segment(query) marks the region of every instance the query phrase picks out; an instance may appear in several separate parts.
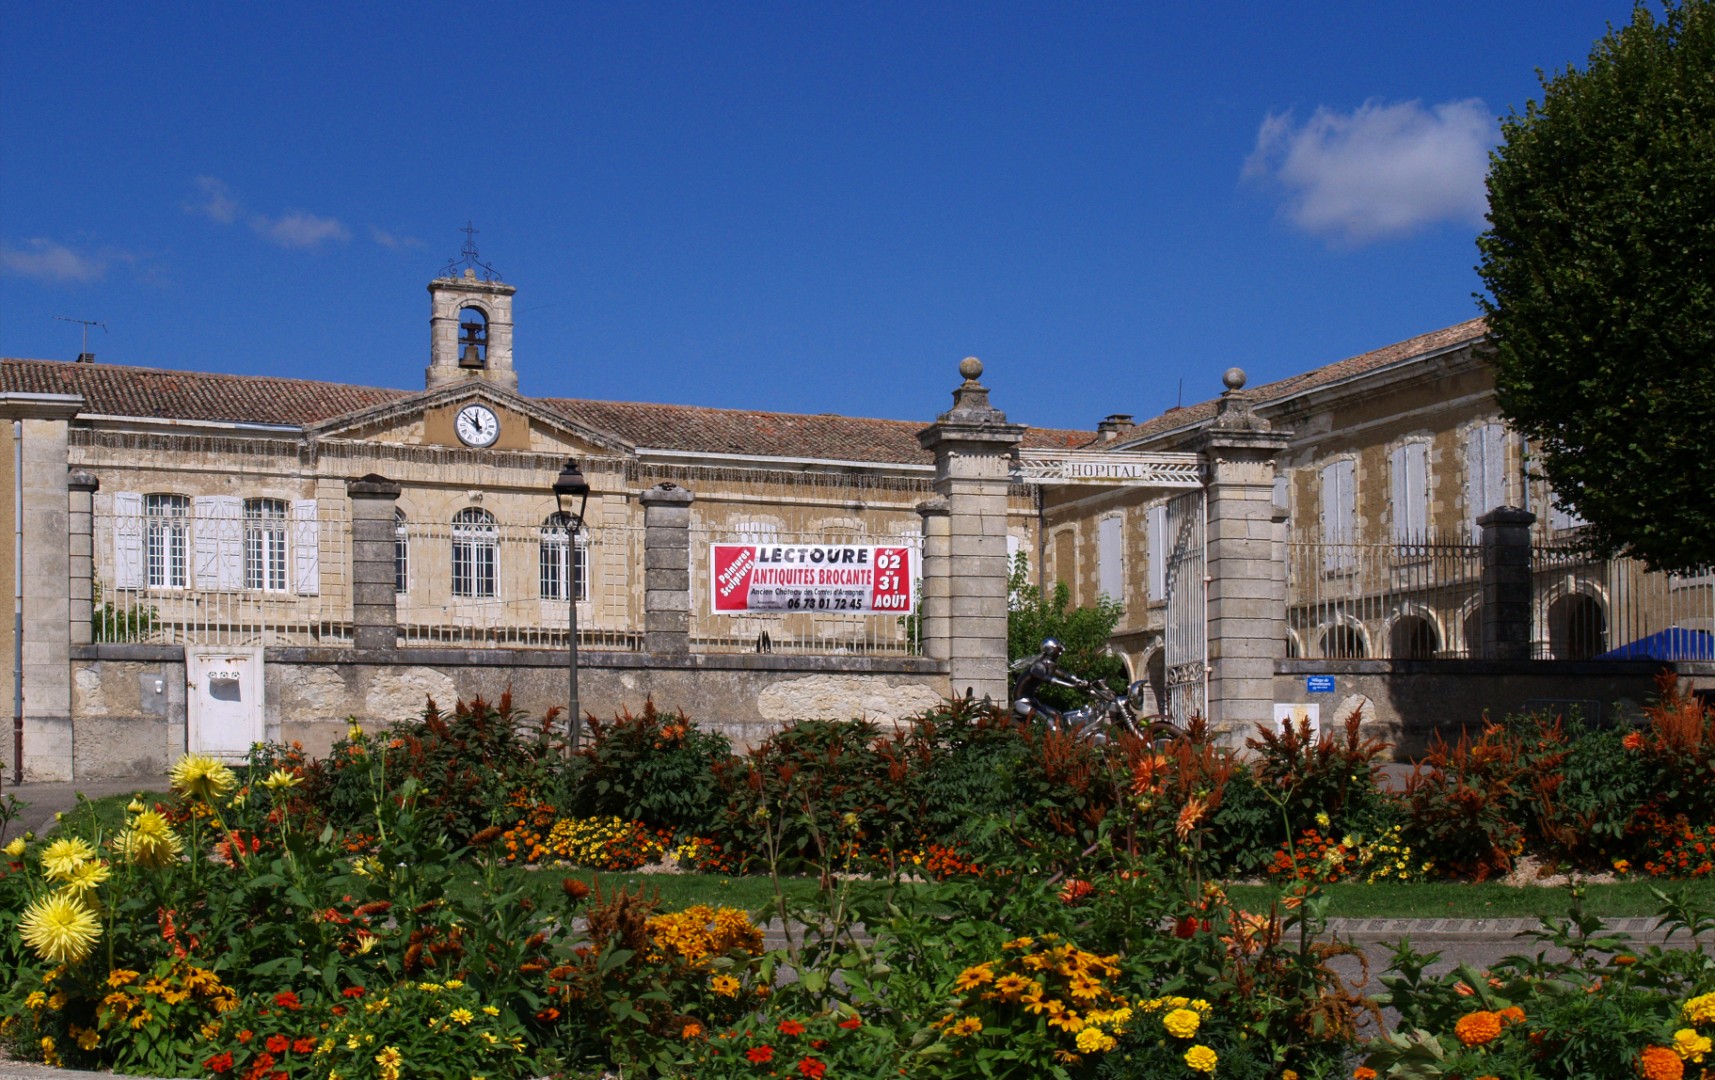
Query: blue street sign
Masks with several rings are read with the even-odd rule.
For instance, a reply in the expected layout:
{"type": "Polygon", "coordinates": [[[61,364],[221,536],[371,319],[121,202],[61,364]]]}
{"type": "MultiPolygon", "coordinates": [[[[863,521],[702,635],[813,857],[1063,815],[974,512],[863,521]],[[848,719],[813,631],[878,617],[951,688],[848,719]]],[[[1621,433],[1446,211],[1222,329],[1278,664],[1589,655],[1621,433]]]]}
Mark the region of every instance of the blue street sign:
{"type": "Polygon", "coordinates": [[[1335,693],[1335,677],[1330,675],[1311,675],[1306,677],[1306,693],[1335,693]]]}

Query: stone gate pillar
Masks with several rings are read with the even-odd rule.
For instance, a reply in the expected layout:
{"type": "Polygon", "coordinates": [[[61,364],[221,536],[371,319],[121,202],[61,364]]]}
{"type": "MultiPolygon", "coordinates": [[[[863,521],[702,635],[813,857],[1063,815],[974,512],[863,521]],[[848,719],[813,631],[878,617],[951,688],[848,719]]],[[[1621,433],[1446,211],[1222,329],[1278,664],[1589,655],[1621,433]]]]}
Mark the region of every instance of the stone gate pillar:
{"type": "Polygon", "coordinates": [[[1286,637],[1285,550],[1282,521],[1272,498],[1276,457],[1288,444],[1290,433],[1273,431],[1269,422],[1254,413],[1252,396],[1244,392],[1245,372],[1233,367],[1223,377],[1227,390],[1218,401],[1217,414],[1203,433],[1200,448],[1208,458],[1206,575],[1210,578],[1207,605],[1210,727],[1224,742],[1239,743],[1259,724],[1273,724],[1275,661],[1284,658],[1286,637]]]}
{"type": "Polygon", "coordinates": [[[1482,586],[1481,609],[1481,658],[1489,660],[1529,660],[1532,654],[1532,629],[1531,625],[1532,587],[1530,528],[1536,520],[1533,513],[1514,507],[1498,507],[1479,517],[1482,586]]]}
{"type": "MultiPolygon", "coordinates": [[[[22,477],[6,469],[5,483],[10,487],[21,478],[22,552],[6,570],[22,569],[21,665],[23,688],[21,772],[25,781],[66,781],[74,779],[74,738],[70,652],[71,636],[70,476],[68,469],[68,423],[83,407],[81,395],[0,393],[0,420],[18,421],[21,431],[20,458],[12,460],[12,431],[6,431],[8,462],[18,468],[22,477]]],[[[0,752],[8,763],[17,766],[19,748],[9,736],[0,752]]],[[[9,683],[3,691],[9,702],[12,688],[9,683]]],[[[10,673],[12,656],[5,659],[10,673]]]]}
{"type": "Polygon", "coordinates": [[[923,655],[932,659],[948,660],[950,656],[949,584],[950,540],[950,522],[948,501],[944,497],[936,496],[919,504],[916,509],[922,520],[922,591],[919,599],[918,617],[919,633],[923,655]]]}
{"type": "Polygon", "coordinates": [[[689,532],[693,492],[671,483],[661,483],[645,491],[639,498],[645,514],[645,560],[644,649],[653,655],[680,656],[688,654],[690,594],[689,532]]]}
{"type": "Polygon", "coordinates": [[[400,485],[376,474],[368,474],[360,479],[348,481],[347,492],[352,509],[353,644],[358,649],[391,649],[397,646],[398,634],[396,562],[396,503],[401,491],[400,485]]]}
{"type": "MultiPolygon", "coordinates": [[[[1011,454],[1022,438],[1023,426],[1008,423],[1004,413],[989,404],[988,390],[977,381],[983,369],[977,358],[969,357],[958,365],[964,381],[953,393],[954,406],[917,435],[922,446],[935,454],[936,470],[934,487],[947,504],[946,605],[933,605],[925,620],[926,640],[945,638],[952,695],[970,692],[1004,703],[1007,695],[1007,508],[1011,454]]],[[[926,560],[926,587],[931,574],[926,560]]],[[[929,550],[929,535],[926,527],[925,546],[929,550]]]]}

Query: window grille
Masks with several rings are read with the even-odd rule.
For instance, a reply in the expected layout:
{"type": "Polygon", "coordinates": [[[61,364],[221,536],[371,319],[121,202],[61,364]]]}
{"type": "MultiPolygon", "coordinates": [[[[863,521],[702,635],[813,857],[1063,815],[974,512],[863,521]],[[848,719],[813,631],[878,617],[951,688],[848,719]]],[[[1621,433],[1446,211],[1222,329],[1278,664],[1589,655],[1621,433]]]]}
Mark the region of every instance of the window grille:
{"type": "Polygon", "coordinates": [[[287,509],[285,500],[262,498],[244,500],[244,584],[247,589],[284,592],[287,587],[286,531],[287,509]]]}
{"type": "Polygon", "coordinates": [[[409,536],[406,518],[402,511],[395,510],[395,594],[403,595],[408,592],[409,576],[409,536]]]}
{"type": "Polygon", "coordinates": [[[174,494],[150,494],[145,496],[145,557],[148,586],[152,588],[185,588],[187,584],[187,553],[189,538],[188,518],[190,511],[190,498],[174,494]]]}
{"type": "MultiPolygon", "coordinates": [[[[541,599],[566,601],[567,561],[567,537],[568,515],[557,513],[545,520],[540,529],[539,556],[539,586],[541,599]]],[[[587,554],[587,537],[581,528],[576,535],[571,578],[576,599],[581,602],[589,600],[586,568],[587,554]]]]}
{"type": "Polygon", "coordinates": [[[482,509],[466,508],[454,516],[452,532],[452,594],[456,597],[492,598],[496,596],[497,570],[497,530],[493,516],[482,509]]]}

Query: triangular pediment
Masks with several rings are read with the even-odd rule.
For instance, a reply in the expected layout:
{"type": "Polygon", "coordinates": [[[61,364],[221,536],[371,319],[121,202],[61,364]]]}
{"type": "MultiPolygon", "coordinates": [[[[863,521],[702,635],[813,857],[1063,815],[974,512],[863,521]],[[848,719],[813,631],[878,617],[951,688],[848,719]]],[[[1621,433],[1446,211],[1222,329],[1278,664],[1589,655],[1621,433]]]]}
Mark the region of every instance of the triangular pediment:
{"type": "Polygon", "coordinates": [[[488,383],[446,386],[321,421],[304,429],[313,438],[397,444],[562,454],[600,453],[632,455],[636,447],[617,435],[575,421],[534,401],[488,383]],[[499,423],[499,436],[486,447],[469,446],[458,437],[456,417],[471,405],[485,406],[499,423]]]}

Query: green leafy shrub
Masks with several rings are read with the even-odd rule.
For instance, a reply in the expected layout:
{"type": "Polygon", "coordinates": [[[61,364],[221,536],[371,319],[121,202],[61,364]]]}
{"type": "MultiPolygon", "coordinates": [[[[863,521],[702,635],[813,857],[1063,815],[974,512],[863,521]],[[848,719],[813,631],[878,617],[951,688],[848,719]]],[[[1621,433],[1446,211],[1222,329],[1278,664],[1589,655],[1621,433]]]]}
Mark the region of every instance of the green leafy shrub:
{"type": "Polygon", "coordinates": [[[732,756],[730,741],[722,734],[701,729],[682,712],[661,714],[648,699],[639,715],[623,712],[610,723],[591,722],[592,743],[586,751],[571,805],[585,817],[612,816],[672,829],[703,829],[716,818],[723,802],[716,780],[716,769],[732,756]]]}

